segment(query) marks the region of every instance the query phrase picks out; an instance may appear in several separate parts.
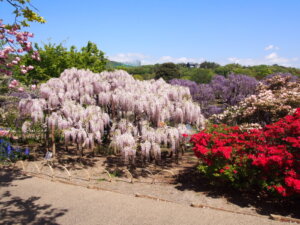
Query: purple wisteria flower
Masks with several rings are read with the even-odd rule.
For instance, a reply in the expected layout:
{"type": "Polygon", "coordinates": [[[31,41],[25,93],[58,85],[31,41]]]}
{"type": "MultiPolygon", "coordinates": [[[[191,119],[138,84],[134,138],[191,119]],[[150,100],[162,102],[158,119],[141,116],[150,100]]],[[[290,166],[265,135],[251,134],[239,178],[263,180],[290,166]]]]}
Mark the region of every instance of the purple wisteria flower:
{"type": "Polygon", "coordinates": [[[28,147],[24,150],[26,151],[24,153],[27,157],[29,155],[30,151],[28,147]]]}
{"type": "Polygon", "coordinates": [[[202,112],[208,118],[210,115],[222,113],[228,106],[232,106],[237,104],[248,96],[256,93],[256,88],[259,82],[255,78],[244,75],[237,75],[231,74],[227,78],[220,75],[216,75],[209,84],[198,84],[192,81],[186,80],[176,79],[170,80],[170,84],[175,85],[179,85],[189,87],[192,96],[194,101],[198,102],[201,106],[202,112]]]}

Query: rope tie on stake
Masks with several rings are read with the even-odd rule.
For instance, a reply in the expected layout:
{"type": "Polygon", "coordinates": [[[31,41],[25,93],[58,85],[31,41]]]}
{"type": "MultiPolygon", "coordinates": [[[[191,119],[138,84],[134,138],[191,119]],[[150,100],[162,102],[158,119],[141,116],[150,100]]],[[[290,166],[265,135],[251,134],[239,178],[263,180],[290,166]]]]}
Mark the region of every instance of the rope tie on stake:
{"type": "Polygon", "coordinates": [[[148,172],[151,176],[152,179],[151,184],[154,184],[155,180],[153,173],[149,170],[147,169],[143,169],[143,171],[148,172]]]}
{"type": "MultiPolygon", "coordinates": [[[[171,174],[172,176],[176,176],[175,175],[171,170],[167,170],[165,169],[163,170],[162,170],[155,175],[157,175],[161,174],[163,172],[167,172],[171,174]]],[[[155,177],[153,180],[153,185],[155,182],[155,177]]]]}
{"type": "Polygon", "coordinates": [[[40,173],[40,169],[36,163],[34,161],[33,163],[38,172],[39,173],[40,173]]]}
{"type": "Polygon", "coordinates": [[[53,180],[54,178],[54,171],[51,165],[49,164],[47,164],[50,169],[51,173],[51,176],[53,180]]]}
{"type": "Polygon", "coordinates": [[[125,169],[122,170],[126,172],[130,175],[130,183],[135,183],[133,181],[133,177],[129,170],[125,168],[125,169]]]}
{"type": "Polygon", "coordinates": [[[71,174],[68,169],[64,166],[62,166],[68,175],[69,179],[70,181],[71,179],[71,174]]]}
{"type": "Polygon", "coordinates": [[[111,174],[110,174],[105,168],[103,172],[107,174],[109,178],[109,182],[113,181],[112,180],[111,174]]]}

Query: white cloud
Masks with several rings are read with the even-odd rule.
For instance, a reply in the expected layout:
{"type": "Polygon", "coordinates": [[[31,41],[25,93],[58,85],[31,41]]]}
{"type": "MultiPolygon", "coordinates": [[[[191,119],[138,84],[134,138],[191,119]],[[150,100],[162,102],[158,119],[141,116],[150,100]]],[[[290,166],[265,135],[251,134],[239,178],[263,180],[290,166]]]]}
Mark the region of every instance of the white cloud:
{"type": "Polygon", "coordinates": [[[269,45],[264,48],[265,51],[272,50],[279,50],[279,47],[274,45],[269,45]]]}
{"type": "Polygon", "coordinates": [[[260,64],[259,61],[251,58],[243,58],[231,57],[227,59],[229,62],[230,63],[235,63],[243,65],[253,65],[260,64]]]}
{"type": "Polygon", "coordinates": [[[186,63],[191,62],[196,63],[200,63],[204,61],[204,58],[198,58],[178,57],[167,56],[157,57],[153,57],[145,55],[141,53],[118,53],[118,54],[111,56],[108,57],[110,60],[120,62],[131,62],[139,60],[139,62],[140,60],[142,65],[152,64],[159,63],[171,62],[176,63],[186,63]]]}
{"type": "Polygon", "coordinates": [[[280,57],[277,53],[273,52],[273,53],[268,54],[270,55],[265,56],[265,59],[269,61],[272,64],[278,64],[287,66],[291,66],[294,63],[300,60],[297,59],[299,58],[288,58],[280,57]]]}
{"type": "MultiPolygon", "coordinates": [[[[131,62],[140,61],[142,65],[147,65],[152,64],[169,62],[178,63],[201,63],[206,60],[203,58],[178,57],[167,56],[155,57],[147,55],[140,53],[120,53],[115,55],[109,56],[109,59],[114,61],[121,62],[131,62]]],[[[295,57],[293,58],[289,58],[280,56],[277,52],[273,51],[272,52],[262,57],[258,58],[246,58],[230,57],[221,61],[215,61],[218,63],[223,64],[232,63],[236,63],[249,66],[265,64],[265,65],[269,65],[278,64],[283,66],[287,66],[300,67],[300,58],[295,57]]],[[[273,49],[279,48],[272,45],[273,49]]]]}
{"type": "Polygon", "coordinates": [[[268,55],[264,57],[268,60],[273,60],[277,58],[278,58],[278,54],[274,52],[272,53],[271,53],[268,55]]]}
{"type": "Polygon", "coordinates": [[[176,58],[176,57],[167,56],[163,56],[161,57],[156,60],[158,64],[159,63],[171,62],[176,63],[189,63],[187,62],[194,63],[200,63],[204,61],[204,58],[196,58],[180,57],[176,58]]]}
{"type": "Polygon", "coordinates": [[[237,63],[243,65],[255,65],[264,64],[269,65],[278,64],[284,66],[299,66],[300,60],[299,62],[299,58],[288,58],[279,56],[277,52],[274,52],[277,50],[279,50],[279,47],[271,44],[271,45],[266,46],[264,49],[266,51],[273,50],[273,52],[270,53],[266,55],[262,58],[243,58],[231,57],[227,59],[230,63],[237,63]]]}
{"type": "Polygon", "coordinates": [[[149,58],[145,55],[140,53],[121,53],[111,56],[108,57],[110,60],[120,62],[128,62],[138,60],[143,60],[147,58],[149,58]]]}
{"type": "Polygon", "coordinates": [[[295,57],[296,58],[287,58],[279,56],[276,52],[272,52],[264,57],[265,58],[243,58],[231,57],[227,59],[229,63],[237,63],[243,65],[250,65],[248,66],[264,64],[269,65],[278,64],[284,66],[299,66],[300,60],[299,62],[299,58],[295,57]]]}

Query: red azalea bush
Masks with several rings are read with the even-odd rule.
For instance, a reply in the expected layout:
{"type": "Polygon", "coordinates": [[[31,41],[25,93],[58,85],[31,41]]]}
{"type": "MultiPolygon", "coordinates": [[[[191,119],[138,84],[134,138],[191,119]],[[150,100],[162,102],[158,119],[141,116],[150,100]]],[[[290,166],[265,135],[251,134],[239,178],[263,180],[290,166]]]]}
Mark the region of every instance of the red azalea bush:
{"type": "Polygon", "coordinates": [[[201,162],[198,169],[210,177],[217,177],[229,182],[235,186],[241,188],[259,187],[265,190],[278,193],[282,196],[300,195],[300,109],[299,107],[293,115],[289,115],[274,123],[266,126],[264,129],[253,129],[247,132],[240,130],[239,127],[228,127],[224,125],[214,125],[214,129],[211,130],[207,129],[191,136],[191,140],[195,154],[199,158],[201,162]]]}

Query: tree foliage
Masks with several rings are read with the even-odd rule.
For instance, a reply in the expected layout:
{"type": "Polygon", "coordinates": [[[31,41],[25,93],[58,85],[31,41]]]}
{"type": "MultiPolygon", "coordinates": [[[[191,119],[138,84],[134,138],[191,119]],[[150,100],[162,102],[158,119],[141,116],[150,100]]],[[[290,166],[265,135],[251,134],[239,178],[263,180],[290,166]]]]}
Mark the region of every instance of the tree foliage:
{"type": "Polygon", "coordinates": [[[32,5],[30,0],[0,0],[0,4],[1,3],[5,2],[12,6],[12,12],[15,16],[15,19],[13,23],[8,25],[9,26],[17,25],[25,27],[29,27],[31,22],[45,23],[46,21],[43,17],[39,15],[36,8],[32,5]]]}
{"type": "Polygon", "coordinates": [[[200,68],[211,69],[215,69],[219,67],[220,67],[220,65],[214,62],[212,62],[204,61],[204,62],[200,64],[200,68]]]}
{"type": "Polygon", "coordinates": [[[164,63],[162,64],[157,66],[155,73],[155,78],[157,79],[162,78],[167,81],[173,78],[178,78],[180,77],[180,73],[179,69],[176,64],[172,63],[164,63]]]}
{"type": "MultiPolygon", "coordinates": [[[[289,73],[293,75],[300,76],[300,69],[297,68],[280,66],[275,64],[273,65],[265,65],[247,66],[243,66],[239,64],[229,64],[221,66],[216,63],[212,62],[204,62],[200,64],[200,68],[191,67],[187,67],[187,64],[183,63],[176,64],[179,70],[179,74],[180,79],[190,80],[199,83],[209,83],[215,75],[221,75],[227,77],[231,74],[243,74],[260,80],[267,76],[271,74],[278,73],[289,73]]],[[[142,76],[144,80],[151,79],[155,77],[158,78],[160,77],[155,72],[164,64],[158,64],[154,65],[145,65],[137,67],[117,67],[117,69],[122,69],[133,75],[137,74],[142,76]]],[[[178,78],[178,74],[175,73],[171,78],[172,79],[178,78]]]]}
{"type": "Polygon", "coordinates": [[[26,65],[28,64],[32,65],[36,68],[25,75],[21,74],[16,71],[15,77],[21,81],[28,84],[46,81],[52,77],[58,77],[65,69],[74,67],[80,69],[88,69],[94,72],[98,73],[104,70],[107,61],[102,51],[98,49],[97,45],[89,41],[86,46],[82,48],[78,51],[75,46],[71,46],[69,50],[61,43],[57,45],[50,43],[46,44],[42,47],[35,43],[35,49],[40,52],[41,61],[39,62],[34,61],[30,56],[26,55],[21,59],[22,63],[26,65]]]}

